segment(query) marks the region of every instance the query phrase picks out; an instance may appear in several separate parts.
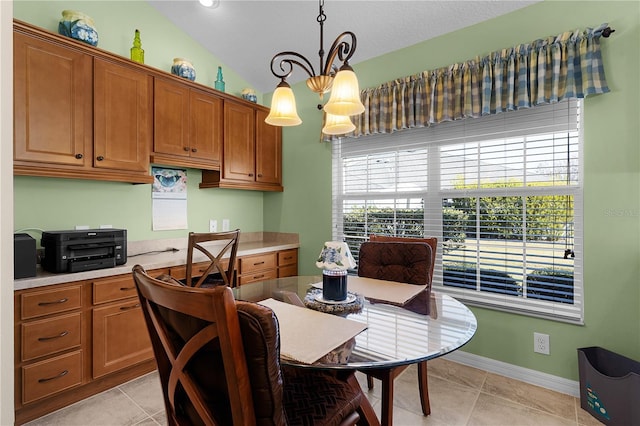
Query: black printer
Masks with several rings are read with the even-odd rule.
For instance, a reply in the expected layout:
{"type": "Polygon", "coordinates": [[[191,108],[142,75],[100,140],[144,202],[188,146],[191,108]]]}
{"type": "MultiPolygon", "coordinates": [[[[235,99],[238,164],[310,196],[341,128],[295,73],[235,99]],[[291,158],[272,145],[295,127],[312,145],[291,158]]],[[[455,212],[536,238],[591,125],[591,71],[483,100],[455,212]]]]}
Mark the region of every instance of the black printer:
{"type": "Polygon", "coordinates": [[[127,244],[126,229],[106,229],[73,230],[63,231],[46,231],[42,233],[41,245],[44,249],[44,257],[42,261],[42,266],[45,270],[56,273],[65,272],[76,272],[107,268],[127,263],[127,244]]]}

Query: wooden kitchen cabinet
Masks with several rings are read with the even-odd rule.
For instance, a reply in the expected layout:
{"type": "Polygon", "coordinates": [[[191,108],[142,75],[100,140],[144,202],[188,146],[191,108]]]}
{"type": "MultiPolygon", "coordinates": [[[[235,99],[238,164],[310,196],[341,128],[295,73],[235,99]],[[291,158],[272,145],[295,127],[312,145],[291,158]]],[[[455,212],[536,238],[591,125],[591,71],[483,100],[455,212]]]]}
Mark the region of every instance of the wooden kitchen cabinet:
{"type": "MultiPolygon", "coordinates": [[[[97,279],[73,282],[17,291],[14,294],[15,316],[14,320],[15,348],[15,394],[16,424],[21,424],[145,374],[157,368],[143,315],[131,273],[97,279]]],[[[153,277],[170,271],[166,268],[150,271],[153,277]]]]}
{"type": "Polygon", "coordinates": [[[282,144],[281,127],[269,125],[264,121],[269,112],[258,108],[256,111],[256,155],[255,159],[256,179],[257,184],[271,185],[275,188],[281,188],[282,182],[282,144]]]}
{"type": "Polygon", "coordinates": [[[221,171],[203,171],[200,188],[231,188],[270,191],[282,191],[282,145],[281,128],[264,123],[264,119],[268,113],[268,108],[246,102],[224,100],[224,130],[223,155],[221,171]]]}
{"type": "Polygon", "coordinates": [[[58,397],[67,391],[74,392],[86,382],[88,361],[85,350],[87,343],[86,331],[88,324],[84,307],[86,288],[83,282],[77,282],[15,292],[14,301],[14,356],[15,368],[14,372],[16,419],[18,424],[23,410],[29,411],[27,407],[46,404],[48,400],[58,397]]]}
{"type": "Polygon", "coordinates": [[[152,104],[153,96],[152,77],[144,72],[130,67],[128,65],[96,58],[94,58],[94,168],[102,170],[111,170],[120,174],[129,172],[137,173],[146,178],[149,174],[149,157],[152,138],[152,104]]]}
{"type": "Polygon", "coordinates": [[[239,270],[238,285],[240,285],[277,278],[277,253],[275,252],[240,257],[238,262],[239,266],[239,270]]]}
{"type": "Polygon", "coordinates": [[[255,181],[255,113],[252,107],[231,102],[225,102],[224,109],[224,148],[223,179],[227,180],[245,182],[251,183],[255,181]]]}
{"type": "Polygon", "coordinates": [[[80,51],[19,32],[14,32],[14,159],[17,171],[28,172],[30,166],[42,166],[72,170],[90,169],[92,161],[93,120],[92,113],[92,84],[93,64],[91,56],[80,51]]]}
{"type": "Polygon", "coordinates": [[[278,278],[294,276],[298,276],[298,249],[292,249],[288,250],[279,251],[277,260],[278,270],[278,278]]]}
{"type": "Polygon", "coordinates": [[[223,99],[198,89],[191,88],[184,83],[156,77],[154,81],[154,134],[153,151],[151,159],[152,163],[204,169],[210,169],[219,170],[221,157],[223,136],[223,99]]]}
{"type": "Polygon", "coordinates": [[[16,21],[14,30],[14,175],[24,175],[105,180],[138,183],[150,183],[154,180],[149,173],[149,155],[152,133],[152,77],[130,62],[63,37],[16,21]]]}
{"type": "MultiPolygon", "coordinates": [[[[92,332],[93,365],[92,372],[93,378],[97,378],[146,360],[153,359],[153,352],[144,318],[133,279],[131,274],[126,274],[113,277],[97,279],[92,282],[93,289],[92,332]]],[[[158,271],[153,271],[154,277],[158,271]]]]}

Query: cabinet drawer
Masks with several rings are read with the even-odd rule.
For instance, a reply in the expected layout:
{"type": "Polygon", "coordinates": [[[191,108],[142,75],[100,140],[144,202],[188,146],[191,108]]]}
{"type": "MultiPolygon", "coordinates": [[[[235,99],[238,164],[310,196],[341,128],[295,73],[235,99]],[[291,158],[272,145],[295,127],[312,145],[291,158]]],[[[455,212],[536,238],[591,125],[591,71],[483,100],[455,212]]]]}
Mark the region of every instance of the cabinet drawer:
{"type": "Polygon", "coordinates": [[[297,249],[282,251],[278,252],[278,266],[290,265],[297,264],[298,260],[298,253],[297,249]]]}
{"type": "Polygon", "coordinates": [[[260,271],[272,269],[276,269],[276,253],[268,253],[260,255],[250,256],[240,258],[240,274],[243,275],[247,274],[251,274],[256,271],[260,271]]]}
{"type": "Polygon", "coordinates": [[[96,280],[93,281],[93,304],[99,304],[133,297],[137,297],[137,293],[134,281],[131,274],[126,274],[113,277],[96,280]]]}
{"type": "Polygon", "coordinates": [[[247,275],[243,275],[239,277],[239,285],[240,285],[267,280],[274,279],[277,277],[277,273],[275,269],[271,269],[273,270],[269,270],[247,275]]]}
{"type": "MultiPolygon", "coordinates": [[[[170,276],[178,280],[182,280],[186,278],[186,266],[184,265],[182,266],[174,267],[170,268],[170,276]]],[[[206,270],[210,264],[210,262],[200,262],[193,265],[192,277],[200,277],[206,270]]],[[[229,261],[228,259],[222,259],[221,264],[226,271],[227,266],[228,268],[229,261]]],[[[218,271],[214,271],[215,274],[218,271]]]]}
{"type": "Polygon", "coordinates": [[[58,313],[80,308],[81,306],[81,285],[75,285],[53,289],[43,290],[21,294],[20,298],[21,302],[21,319],[28,319],[51,314],[58,313]]]}
{"type": "Polygon", "coordinates": [[[289,265],[281,267],[278,268],[278,278],[289,277],[298,275],[298,265],[296,264],[294,265],[289,265]]]}
{"type": "Polygon", "coordinates": [[[48,360],[22,367],[22,380],[23,386],[22,403],[26,404],[81,384],[82,380],[82,351],[71,352],[48,360]]]}
{"type": "Polygon", "coordinates": [[[81,340],[81,313],[79,312],[49,319],[33,321],[21,325],[22,331],[21,335],[22,341],[21,347],[22,351],[22,361],[27,361],[42,356],[47,355],[80,346],[81,340]]]}

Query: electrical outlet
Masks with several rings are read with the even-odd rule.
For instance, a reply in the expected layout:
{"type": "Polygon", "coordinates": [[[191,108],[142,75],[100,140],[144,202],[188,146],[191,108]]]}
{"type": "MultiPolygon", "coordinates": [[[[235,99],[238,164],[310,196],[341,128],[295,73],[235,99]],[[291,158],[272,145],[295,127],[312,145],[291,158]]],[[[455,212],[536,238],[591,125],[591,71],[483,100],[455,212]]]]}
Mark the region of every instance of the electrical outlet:
{"type": "Polygon", "coordinates": [[[534,352],[548,355],[550,354],[549,335],[540,333],[534,332],[534,352]]]}
{"type": "Polygon", "coordinates": [[[229,231],[230,225],[229,219],[223,219],[222,222],[222,232],[229,231]]]}
{"type": "Polygon", "coordinates": [[[212,218],[209,222],[209,232],[217,232],[217,220],[213,219],[212,218]]]}

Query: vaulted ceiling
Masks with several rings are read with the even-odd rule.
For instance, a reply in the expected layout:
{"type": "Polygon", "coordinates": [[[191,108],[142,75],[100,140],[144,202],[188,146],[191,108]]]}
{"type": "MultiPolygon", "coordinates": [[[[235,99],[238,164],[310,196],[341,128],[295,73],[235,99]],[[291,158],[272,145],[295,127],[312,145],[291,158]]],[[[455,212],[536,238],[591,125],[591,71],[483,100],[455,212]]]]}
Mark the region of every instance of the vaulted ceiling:
{"type": "MultiPolygon", "coordinates": [[[[210,8],[203,7],[197,0],[147,0],[151,5],[250,83],[258,92],[268,92],[273,90],[278,81],[270,71],[270,60],[279,51],[295,51],[305,56],[318,71],[319,62],[319,26],[316,20],[320,5],[314,0],[269,1],[214,0],[218,7],[210,8]]],[[[351,61],[352,65],[365,60],[505,14],[541,0],[475,0],[471,1],[441,0],[388,1],[384,0],[326,0],[324,7],[326,18],[324,26],[324,50],[328,51],[334,39],[341,33],[348,30],[357,35],[357,49],[351,61]]],[[[289,81],[293,83],[304,79],[308,76],[300,69],[295,69],[289,81]]]]}

